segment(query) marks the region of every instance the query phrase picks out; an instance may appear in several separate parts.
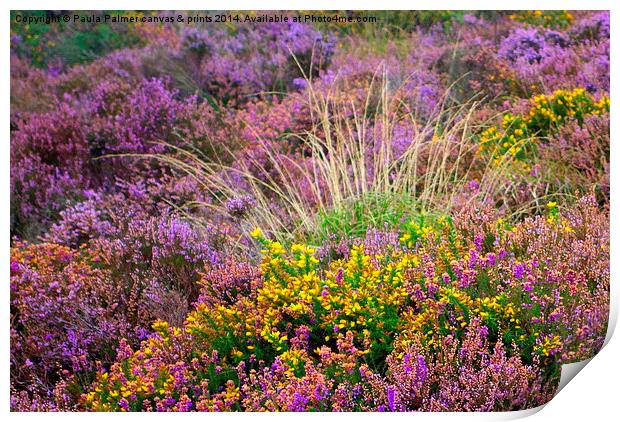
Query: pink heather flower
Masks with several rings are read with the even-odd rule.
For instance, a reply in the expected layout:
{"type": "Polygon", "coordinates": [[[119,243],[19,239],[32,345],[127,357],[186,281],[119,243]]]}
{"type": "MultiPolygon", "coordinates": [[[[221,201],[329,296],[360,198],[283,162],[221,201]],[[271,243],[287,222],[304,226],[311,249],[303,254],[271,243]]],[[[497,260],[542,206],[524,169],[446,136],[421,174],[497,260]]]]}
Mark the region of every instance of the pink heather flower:
{"type": "Polygon", "coordinates": [[[520,264],[516,264],[513,268],[513,276],[518,279],[523,278],[523,277],[525,273],[525,269],[524,265],[519,263],[520,264]]]}
{"type": "Polygon", "coordinates": [[[388,404],[391,411],[395,411],[395,390],[390,386],[387,387],[387,392],[388,404]]]}

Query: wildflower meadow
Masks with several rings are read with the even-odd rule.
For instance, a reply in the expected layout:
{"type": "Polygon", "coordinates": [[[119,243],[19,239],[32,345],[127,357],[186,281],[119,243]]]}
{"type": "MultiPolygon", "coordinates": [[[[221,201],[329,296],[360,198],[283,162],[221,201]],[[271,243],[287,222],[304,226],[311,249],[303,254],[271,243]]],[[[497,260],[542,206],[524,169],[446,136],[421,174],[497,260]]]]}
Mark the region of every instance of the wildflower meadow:
{"type": "Polygon", "coordinates": [[[510,411],[539,407],[555,396],[562,365],[592,358],[603,347],[609,316],[610,252],[609,206],[610,17],[607,11],[484,11],[90,12],[12,11],[10,74],[10,406],[13,411],[510,411]]]}

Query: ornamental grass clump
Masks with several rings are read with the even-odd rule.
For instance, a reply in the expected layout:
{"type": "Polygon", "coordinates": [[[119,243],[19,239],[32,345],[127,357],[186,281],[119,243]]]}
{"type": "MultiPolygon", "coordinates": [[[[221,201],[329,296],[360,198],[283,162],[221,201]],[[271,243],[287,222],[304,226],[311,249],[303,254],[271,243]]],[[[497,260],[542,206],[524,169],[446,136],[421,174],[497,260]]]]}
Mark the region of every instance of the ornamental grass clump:
{"type": "Polygon", "coordinates": [[[221,214],[228,214],[230,205],[236,198],[249,197],[253,199],[252,211],[245,215],[245,227],[259,226],[284,243],[319,234],[331,230],[340,236],[352,234],[345,228],[350,227],[359,234],[378,221],[372,214],[380,207],[384,207],[383,216],[397,213],[399,209],[412,208],[419,212],[449,212],[459,201],[486,200],[511,193],[513,187],[502,183],[513,159],[506,154],[500,165],[493,164],[492,158],[477,152],[479,145],[474,133],[477,124],[472,119],[477,107],[476,102],[447,107],[447,96],[435,119],[423,124],[414,117],[401,102],[402,87],[391,87],[387,69],[379,68],[370,83],[363,108],[349,110],[350,104],[333,99],[335,94],[318,90],[308,81],[304,101],[313,121],[311,128],[287,137],[294,152],[288,153],[282,142],[258,138],[250,153],[242,153],[242,159],[231,165],[211,160],[195,152],[177,148],[174,156],[148,154],[145,158],[154,157],[194,179],[217,200],[204,205],[221,214]],[[466,198],[463,193],[472,182],[479,187],[466,198]],[[362,211],[351,217],[348,210],[359,206],[362,211]],[[338,215],[344,212],[345,220],[340,224],[338,215]]]}

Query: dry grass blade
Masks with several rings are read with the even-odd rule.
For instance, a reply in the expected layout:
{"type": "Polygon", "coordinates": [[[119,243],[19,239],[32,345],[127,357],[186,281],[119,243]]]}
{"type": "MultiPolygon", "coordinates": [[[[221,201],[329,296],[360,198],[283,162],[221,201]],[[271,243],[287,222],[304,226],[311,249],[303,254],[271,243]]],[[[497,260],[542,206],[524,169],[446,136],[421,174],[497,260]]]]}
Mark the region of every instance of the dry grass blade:
{"type": "MultiPolygon", "coordinates": [[[[230,165],[215,157],[205,157],[191,145],[182,147],[166,144],[175,154],[147,155],[143,158],[155,158],[192,177],[214,200],[201,205],[224,215],[226,200],[249,194],[256,200],[256,206],[246,220],[247,227],[258,226],[279,240],[286,241],[318,231],[319,220],[316,216],[348,208],[355,202],[377,197],[403,205],[403,200],[417,212],[449,213],[472,179],[478,180],[481,187],[478,193],[470,196],[468,200],[504,198],[507,203],[516,186],[507,182],[514,159],[507,155],[497,157],[496,151],[485,155],[478,154],[479,145],[475,133],[481,129],[470,124],[479,102],[473,100],[454,106],[450,104],[448,89],[431,119],[423,123],[402,103],[400,95],[403,85],[391,88],[388,75],[384,68],[378,68],[369,83],[362,110],[349,102],[338,102],[332,94],[337,90],[337,79],[331,89],[317,89],[307,77],[307,105],[315,123],[311,130],[291,135],[307,153],[305,157],[282,155],[273,144],[260,138],[256,130],[258,157],[248,153],[230,165]],[[408,147],[398,156],[393,152],[394,130],[402,122],[414,128],[408,147]]],[[[523,204],[524,213],[533,204],[523,204]]],[[[227,150],[227,156],[235,156],[235,151],[227,150]]],[[[250,131],[255,129],[245,122],[250,131]]]]}

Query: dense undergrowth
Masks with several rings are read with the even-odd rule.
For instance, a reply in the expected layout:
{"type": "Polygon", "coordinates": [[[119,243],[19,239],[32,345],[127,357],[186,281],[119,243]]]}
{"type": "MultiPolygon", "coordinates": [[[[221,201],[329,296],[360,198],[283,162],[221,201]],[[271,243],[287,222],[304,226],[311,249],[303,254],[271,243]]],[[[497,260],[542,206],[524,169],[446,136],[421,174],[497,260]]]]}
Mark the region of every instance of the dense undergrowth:
{"type": "Polygon", "coordinates": [[[275,23],[192,26],[174,24],[11,26],[11,406],[13,410],[427,411],[518,410],[543,404],[554,396],[562,364],[592,357],[602,346],[607,330],[609,299],[609,14],[605,12],[381,12],[379,24],[327,24],[275,23]]]}

